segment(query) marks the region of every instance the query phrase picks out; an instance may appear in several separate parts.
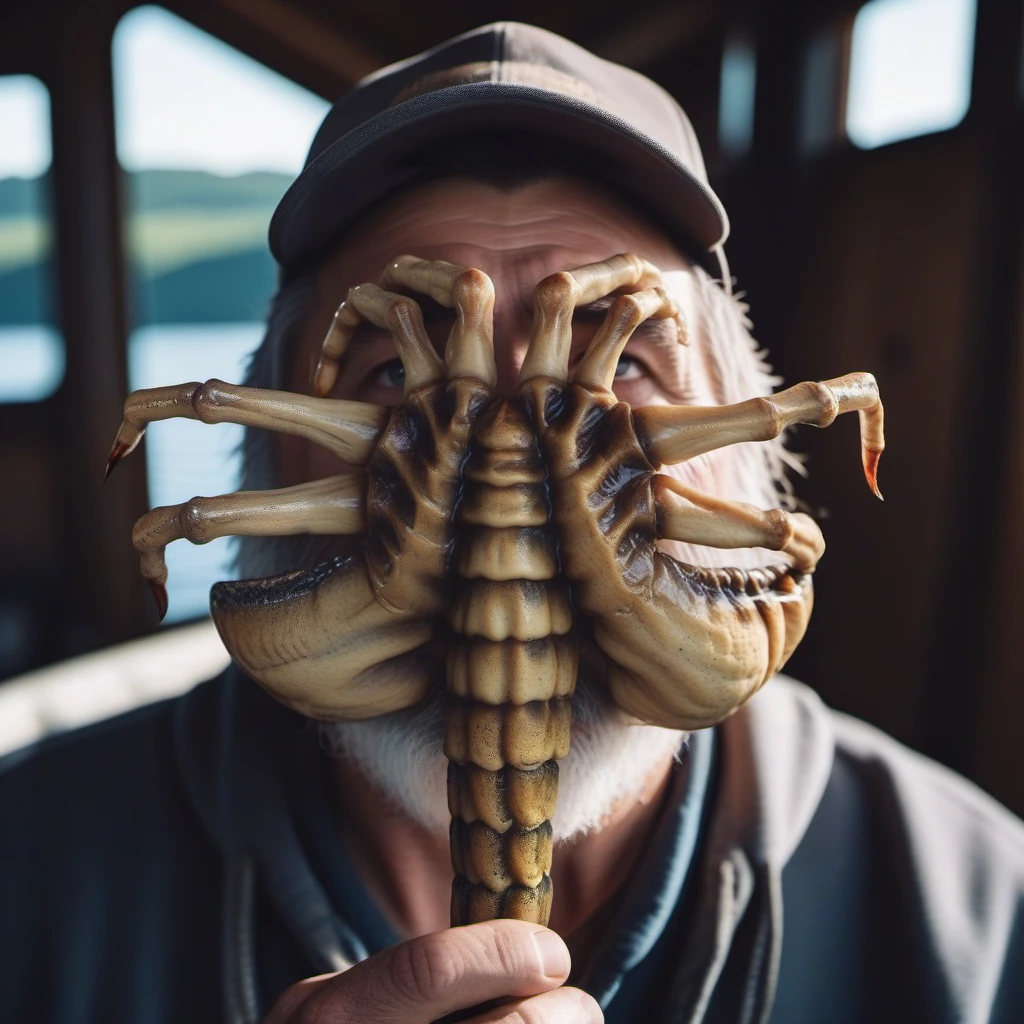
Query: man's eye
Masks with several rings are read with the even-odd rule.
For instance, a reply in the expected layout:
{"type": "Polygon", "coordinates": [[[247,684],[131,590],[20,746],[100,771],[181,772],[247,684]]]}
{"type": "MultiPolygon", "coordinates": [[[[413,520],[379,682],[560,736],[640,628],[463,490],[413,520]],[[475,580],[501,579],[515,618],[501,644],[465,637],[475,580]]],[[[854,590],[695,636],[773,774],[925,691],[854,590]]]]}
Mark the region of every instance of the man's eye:
{"type": "Polygon", "coordinates": [[[624,355],[619,358],[614,375],[616,381],[638,379],[643,376],[643,369],[641,364],[637,359],[624,355]]]}
{"type": "Polygon", "coordinates": [[[377,386],[403,388],[405,381],[405,371],[401,359],[396,358],[385,363],[378,367],[374,372],[372,380],[373,384],[377,386]]]}

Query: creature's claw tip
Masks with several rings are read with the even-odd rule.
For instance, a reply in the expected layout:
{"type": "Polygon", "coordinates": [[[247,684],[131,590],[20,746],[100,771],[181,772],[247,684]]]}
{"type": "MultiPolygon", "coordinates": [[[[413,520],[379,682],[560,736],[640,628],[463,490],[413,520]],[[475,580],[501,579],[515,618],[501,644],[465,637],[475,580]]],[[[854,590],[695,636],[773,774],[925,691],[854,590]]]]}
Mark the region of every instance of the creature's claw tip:
{"type": "Polygon", "coordinates": [[[115,441],[109,453],[105,468],[101,482],[105,482],[114,468],[127,452],[128,445],[115,441]]]}
{"type": "Polygon", "coordinates": [[[864,471],[868,484],[872,491],[878,499],[884,501],[884,498],[878,486],[877,478],[879,462],[883,451],[879,449],[866,448],[864,451],[864,471]]]}
{"type": "Polygon", "coordinates": [[[162,622],[168,610],[168,598],[166,589],[164,585],[155,581],[149,580],[149,585],[157,606],[158,622],[162,622]]]}

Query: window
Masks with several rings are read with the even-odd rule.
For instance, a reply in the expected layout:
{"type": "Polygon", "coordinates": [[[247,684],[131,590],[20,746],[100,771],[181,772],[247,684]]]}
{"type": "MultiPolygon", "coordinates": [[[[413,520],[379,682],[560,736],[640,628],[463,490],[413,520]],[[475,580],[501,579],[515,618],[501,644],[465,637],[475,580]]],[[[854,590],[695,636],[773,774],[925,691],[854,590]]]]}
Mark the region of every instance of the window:
{"type": "Polygon", "coordinates": [[[846,122],[847,133],[854,144],[865,149],[953,127],[961,121],[969,108],[976,0],[872,0],[861,9],[855,20],[851,45],[849,89],[846,122]]]}
{"type": "Polygon", "coordinates": [[[0,266],[0,394],[0,402],[30,402],[46,398],[58,388],[64,376],[64,343],[54,323],[51,254],[52,239],[47,176],[51,161],[49,95],[42,83],[32,76],[14,75],[0,77],[0,266]]]}
{"type": "Polygon", "coordinates": [[[741,157],[749,151],[753,137],[756,78],[756,55],[752,41],[743,35],[727,39],[723,53],[721,69],[719,111],[719,144],[723,153],[731,157],[741,157]]]}
{"type": "MultiPolygon", "coordinates": [[[[266,242],[267,225],[278,200],[296,174],[328,104],[159,7],[146,6],[130,12],[119,22],[113,44],[118,157],[128,176],[129,217],[126,232],[130,255],[133,325],[129,353],[129,380],[131,389],[216,377],[239,383],[249,355],[261,339],[263,318],[276,275],[266,242]]],[[[147,470],[151,505],[174,504],[196,495],[225,493],[237,489],[240,427],[174,420],[153,424],[147,431],[147,470]]],[[[231,543],[227,538],[199,547],[180,541],[168,547],[168,622],[206,615],[211,583],[231,576],[231,543]]]]}

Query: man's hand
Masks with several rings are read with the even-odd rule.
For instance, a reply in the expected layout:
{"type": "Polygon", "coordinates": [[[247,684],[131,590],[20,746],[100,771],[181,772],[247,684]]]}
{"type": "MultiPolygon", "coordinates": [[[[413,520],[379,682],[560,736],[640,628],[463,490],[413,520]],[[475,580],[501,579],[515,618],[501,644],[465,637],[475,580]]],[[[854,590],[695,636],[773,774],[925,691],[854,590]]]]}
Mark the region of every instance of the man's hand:
{"type": "Polygon", "coordinates": [[[263,1024],[426,1024],[456,1012],[497,1000],[502,1004],[470,1018],[471,1024],[600,1024],[604,1017],[595,999],[578,989],[562,987],[570,969],[570,955],[562,939],[553,931],[520,921],[500,920],[435,932],[395,946],[367,959],[344,972],[307,979],[288,988],[276,1002],[263,1024]]]}

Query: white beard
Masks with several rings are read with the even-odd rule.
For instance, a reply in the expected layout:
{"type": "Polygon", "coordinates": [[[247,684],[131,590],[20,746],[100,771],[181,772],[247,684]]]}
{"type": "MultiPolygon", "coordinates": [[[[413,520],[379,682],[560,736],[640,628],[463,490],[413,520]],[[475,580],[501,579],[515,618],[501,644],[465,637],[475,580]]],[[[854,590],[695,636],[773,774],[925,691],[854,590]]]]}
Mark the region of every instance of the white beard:
{"type": "MultiPolygon", "coordinates": [[[[558,799],[552,825],[555,841],[565,841],[600,828],[623,803],[635,801],[652,774],[677,754],[687,734],[674,730],[629,723],[614,709],[598,699],[591,688],[584,686],[573,697],[573,729],[569,755],[559,763],[558,799]]],[[[439,691],[425,705],[368,720],[325,724],[320,728],[330,751],[350,758],[359,771],[386,796],[396,810],[437,836],[447,836],[450,819],[447,801],[447,761],[441,748],[447,695],[439,691]]]]}

